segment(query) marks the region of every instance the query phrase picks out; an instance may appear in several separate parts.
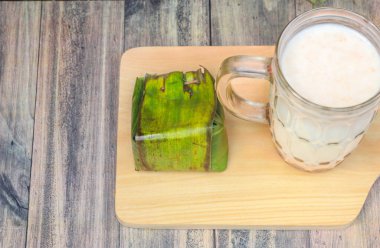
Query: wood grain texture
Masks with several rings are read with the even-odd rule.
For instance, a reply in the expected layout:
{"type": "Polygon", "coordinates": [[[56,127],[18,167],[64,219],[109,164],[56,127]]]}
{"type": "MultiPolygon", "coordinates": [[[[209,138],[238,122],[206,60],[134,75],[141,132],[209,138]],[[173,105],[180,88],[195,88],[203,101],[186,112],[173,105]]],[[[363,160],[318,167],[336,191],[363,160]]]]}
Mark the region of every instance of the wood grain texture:
{"type": "Polygon", "coordinates": [[[309,242],[309,232],[305,231],[293,231],[259,230],[216,230],[216,248],[234,248],[257,247],[259,248],[264,247],[275,247],[286,248],[290,247],[299,248],[306,248],[310,247],[309,242]]]}
{"type": "Polygon", "coordinates": [[[234,248],[257,247],[259,248],[264,247],[280,247],[287,248],[292,247],[299,248],[303,247],[304,248],[309,247],[309,237],[308,232],[300,231],[286,231],[264,230],[255,230],[257,231],[249,230],[216,230],[216,248],[234,248]]]}
{"type": "Polygon", "coordinates": [[[273,45],[276,41],[286,24],[295,17],[295,9],[294,0],[285,0],[281,1],[271,0],[244,1],[215,0],[211,0],[211,35],[212,45],[273,45]]]}
{"type": "MultiPolygon", "coordinates": [[[[174,0],[155,1],[153,0],[146,1],[140,0],[126,0],[125,5],[124,46],[125,50],[135,47],[146,46],[191,45],[207,45],[210,43],[209,15],[209,1],[205,0],[194,1],[174,0]]],[[[120,226],[120,243],[121,247],[134,247],[138,248],[153,247],[212,247],[213,243],[213,230],[162,230],[129,228],[120,226]]]]}
{"type": "MultiPolygon", "coordinates": [[[[380,174],[380,149],[377,145],[380,140],[380,118],[376,118],[368,133],[353,154],[335,169],[320,173],[310,173],[299,170],[287,165],[279,155],[274,147],[268,126],[241,120],[226,112],[225,125],[229,139],[229,161],[227,170],[220,173],[141,172],[135,170],[132,152],[131,129],[131,119],[132,97],[135,79],[149,71],[153,74],[160,74],[170,71],[192,71],[200,64],[206,67],[215,76],[223,59],[235,55],[242,54],[271,57],[274,51],[274,46],[220,46],[218,47],[148,47],[129,50],[123,56],[121,61],[120,76],[117,170],[116,183],[116,213],[121,223],[128,226],[154,228],[235,228],[240,227],[283,228],[292,229],[346,226],[355,219],[363,205],[372,185],[380,174]]],[[[255,88],[246,86],[243,90],[247,96],[251,96],[258,92],[266,92],[257,85],[255,88]]]]}
{"type": "Polygon", "coordinates": [[[120,236],[120,247],[124,247],[143,248],[147,247],[162,248],[178,248],[176,247],[196,248],[200,247],[205,248],[214,248],[214,235],[213,230],[198,229],[182,230],[166,230],[144,229],[128,228],[124,228],[120,236]]]}
{"type": "Polygon", "coordinates": [[[375,21],[374,17],[378,16],[376,9],[373,8],[379,5],[379,0],[370,1],[362,0],[327,0],[322,4],[316,4],[314,5],[307,1],[303,0],[295,0],[296,4],[295,3],[296,11],[296,16],[306,11],[314,8],[325,7],[343,8],[349,10],[350,10],[365,16],[371,21],[375,21]]]}
{"type": "Polygon", "coordinates": [[[127,49],[134,47],[146,46],[179,45],[208,45],[210,40],[209,33],[209,4],[207,0],[190,1],[180,0],[166,0],[162,1],[152,0],[126,0],[125,5],[125,44],[124,48],[127,49]]]}
{"type": "Polygon", "coordinates": [[[44,2],[42,8],[41,35],[39,61],[35,127],[34,132],[33,157],[30,196],[30,210],[28,228],[27,247],[117,247],[119,243],[119,225],[114,214],[114,168],[117,109],[118,79],[118,65],[123,44],[123,2],[44,2]]]}
{"type": "Polygon", "coordinates": [[[1,2],[0,7],[0,247],[25,247],[28,212],[30,176],[30,171],[32,155],[32,149],[37,77],[38,51],[41,3],[19,3],[1,2]]]}
{"type": "MultiPolygon", "coordinates": [[[[149,45],[208,45],[226,45],[273,44],[287,20],[313,7],[305,0],[285,1],[264,0],[250,1],[246,0],[234,1],[210,1],[211,11],[208,7],[209,1],[204,0],[188,3],[182,0],[155,1],[126,0],[124,16],[122,3],[44,3],[44,22],[45,32],[41,39],[42,50],[38,52],[41,3],[0,3],[0,163],[1,182],[0,189],[0,247],[23,247],[25,242],[26,217],[33,134],[35,81],[37,77],[38,53],[44,61],[39,67],[39,89],[39,112],[37,139],[32,153],[37,155],[37,162],[33,160],[31,203],[31,215],[29,221],[28,247],[76,246],[111,247],[208,247],[214,238],[217,247],[380,247],[380,179],[376,182],[359,217],[352,225],[344,229],[325,231],[282,231],[250,230],[159,230],[122,228],[118,237],[118,224],[113,215],[113,181],[115,148],[111,147],[116,138],[115,122],[118,72],[118,61],[114,53],[121,54],[120,42],[123,31],[116,31],[125,16],[125,48],[149,45]],[[68,149],[73,143],[74,159],[68,159],[68,149]],[[89,208],[92,203],[94,207],[87,214],[83,214],[83,208],[89,208]],[[78,175],[67,179],[69,170],[78,175]],[[68,32],[68,25],[73,26],[76,31],[68,32]],[[75,102],[85,102],[84,106],[78,106],[75,102]],[[82,76],[86,82],[77,83],[82,76]],[[90,140],[100,143],[89,145],[90,140]],[[104,32],[111,35],[103,37],[104,32]],[[95,106],[89,106],[90,100],[95,106]]],[[[380,26],[380,0],[329,0],[324,6],[344,7],[365,15],[376,24],[380,26]]]]}

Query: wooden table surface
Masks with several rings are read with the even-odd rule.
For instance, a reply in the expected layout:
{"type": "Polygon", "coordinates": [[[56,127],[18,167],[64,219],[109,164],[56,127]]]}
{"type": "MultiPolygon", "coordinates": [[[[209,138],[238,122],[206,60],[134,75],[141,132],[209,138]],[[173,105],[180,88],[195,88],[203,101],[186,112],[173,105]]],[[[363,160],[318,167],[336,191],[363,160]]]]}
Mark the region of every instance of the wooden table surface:
{"type": "MultiPolygon", "coordinates": [[[[119,224],[114,214],[115,165],[119,62],[122,52],[132,47],[168,45],[261,45],[274,44],[284,26],[297,15],[313,7],[310,3],[304,0],[243,0],[239,1],[223,0],[198,0],[194,1],[176,0],[129,0],[118,2],[0,2],[0,247],[220,247],[380,247],[380,179],[375,183],[358,218],[348,228],[332,230],[302,230],[296,231],[266,230],[159,230],[126,228],[119,224]]],[[[380,0],[329,0],[323,6],[343,7],[362,14],[380,26],[380,0]]]]}

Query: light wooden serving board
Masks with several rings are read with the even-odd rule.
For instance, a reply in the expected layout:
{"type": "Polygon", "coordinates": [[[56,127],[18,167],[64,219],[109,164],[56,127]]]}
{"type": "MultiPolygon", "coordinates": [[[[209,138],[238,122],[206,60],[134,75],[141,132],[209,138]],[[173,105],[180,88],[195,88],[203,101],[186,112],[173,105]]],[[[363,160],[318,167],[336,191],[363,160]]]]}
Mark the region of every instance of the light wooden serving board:
{"type": "Polygon", "coordinates": [[[240,120],[227,113],[225,122],[229,140],[229,162],[227,170],[221,173],[141,172],[135,171],[131,143],[131,101],[135,78],[146,73],[164,73],[176,70],[184,71],[198,69],[200,64],[205,67],[215,76],[219,66],[223,59],[230,56],[244,54],[271,56],[274,51],[273,47],[245,47],[150,47],[128,50],[121,59],[118,128],[116,190],[115,208],[117,217],[123,225],[135,227],[174,228],[247,228],[251,227],[296,229],[301,228],[332,227],[346,225],[353,221],[360,211],[372,185],[380,173],[380,121],[378,117],[356,151],[334,170],[316,173],[304,172],[286,164],[277,153],[272,142],[268,126],[240,120]]]}

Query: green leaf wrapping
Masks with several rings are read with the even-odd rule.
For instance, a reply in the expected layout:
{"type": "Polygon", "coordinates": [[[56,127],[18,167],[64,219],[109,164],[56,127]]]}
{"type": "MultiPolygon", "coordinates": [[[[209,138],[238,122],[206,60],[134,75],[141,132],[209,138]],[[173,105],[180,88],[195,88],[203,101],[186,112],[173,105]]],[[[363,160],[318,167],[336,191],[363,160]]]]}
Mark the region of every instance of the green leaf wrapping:
{"type": "Polygon", "coordinates": [[[179,72],[173,72],[163,75],[147,75],[142,78],[137,78],[134,90],[132,104],[132,144],[136,170],[169,171],[222,171],[226,169],[228,157],[228,145],[226,132],[224,126],[224,115],[223,110],[216,97],[214,87],[214,80],[208,70],[200,70],[183,73],[179,72]]]}

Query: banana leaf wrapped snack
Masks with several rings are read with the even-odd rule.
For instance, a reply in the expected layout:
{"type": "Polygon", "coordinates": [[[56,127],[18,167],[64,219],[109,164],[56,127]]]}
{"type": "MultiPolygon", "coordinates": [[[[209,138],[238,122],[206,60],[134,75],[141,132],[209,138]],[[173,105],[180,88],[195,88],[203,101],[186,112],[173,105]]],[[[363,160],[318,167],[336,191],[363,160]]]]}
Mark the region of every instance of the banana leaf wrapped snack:
{"type": "Polygon", "coordinates": [[[132,144],[136,170],[155,171],[222,171],[226,169],[228,156],[228,147],[227,136],[224,124],[224,115],[223,110],[217,99],[214,87],[214,79],[205,68],[184,73],[177,71],[162,75],[148,75],[136,79],[132,103],[132,144]]]}

